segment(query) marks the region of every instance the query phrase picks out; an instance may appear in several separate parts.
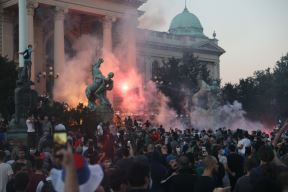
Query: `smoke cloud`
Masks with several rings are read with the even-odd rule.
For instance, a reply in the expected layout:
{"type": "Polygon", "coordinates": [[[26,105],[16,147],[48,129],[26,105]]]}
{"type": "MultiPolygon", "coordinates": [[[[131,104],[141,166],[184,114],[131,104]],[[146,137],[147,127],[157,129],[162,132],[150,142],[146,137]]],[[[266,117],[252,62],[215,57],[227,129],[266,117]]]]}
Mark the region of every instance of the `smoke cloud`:
{"type": "Polygon", "coordinates": [[[139,27],[141,28],[154,29],[158,29],[162,28],[167,25],[168,21],[166,17],[165,17],[167,10],[163,5],[164,4],[168,2],[165,2],[157,0],[158,1],[153,0],[149,0],[148,2],[144,4],[141,8],[141,9],[146,12],[139,18],[139,27]]]}
{"type": "Polygon", "coordinates": [[[239,129],[244,129],[249,131],[260,130],[270,130],[261,123],[259,122],[255,122],[248,120],[245,116],[246,112],[242,109],[242,104],[236,101],[235,100],[233,104],[227,104],[219,107],[213,110],[204,110],[200,108],[197,108],[191,111],[190,116],[190,118],[192,126],[198,129],[212,129],[224,127],[234,130],[239,129]]]}
{"type": "MultiPolygon", "coordinates": [[[[154,83],[150,82],[145,86],[143,86],[143,77],[135,65],[126,70],[125,65],[125,61],[121,61],[111,52],[103,51],[104,63],[101,67],[102,73],[106,76],[111,71],[115,73],[115,85],[112,95],[116,94],[122,100],[120,107],[125,113],[139,114],[145,111],[146,113],[155,112],[155,123],[163,125],[166,129],[173,128],[183,129],[188,128],[185,124],[183,119],[179,118],[176,112],[168,106],[169,98],[159,91],[154,83]]],[[[70,106],[74,107],[81,103],[87,104],[87,100],[85,94],[85,89],[92,81],[91,65],[101,56],[101,49],[99,46],[99,41],[95,36],[87,35],[83,35],[73,43],[73,48],[76,52],[75,56],[67,59],[66,66],[64,70],[60,72],[60,77],[56,82],[54,90],[54,96],[56,100],[68,103],[70,106]]],[[[242,108],[242,104],[236,101],[234,103],[220,106],[214,110],[205,110],[201,108],[194,108],[190,113],[190,123],[193,128],[202,129],[213,129],[223,127],[233,129],[242,128],[250,131],[255,130],[266,130],[265,126],[259,122],[252,122],[245,117],[246,112],[242,108]]]]}
{"type": "Polygon", "coordinates": [[[95,62],[100,50],[99,46],[99,41],[95,38],[89,35],[83,35],[73,43],[73,48],[77,54],[71,58],[66,58],[66,63],[64,69],[58,73],[60,73],[59,78],[55,82],[54,90],[53,92],[54,98],[58,101],[65,102],[74,107],[81,103],[87,103],[87,99],[85,97],[85,90],[86,86],[92,82],[92,78],[91,65],[95,62]]]}
{"type": "MultiPolygon", "coordinates": [[[[176,112],[168,106],[169,98],[159,91],[153,82],[144,85],[143,76],[139,70],[136,63],[127,63],[127,43],[128,43],[125,31],[119,31],[119,37],[122,43],[111,52],[104,50],[100,47],[101,41],[94,35],[83,35],[73,42],[73,49],[76,54],[72,57],[66,57],[66,61],[65,68],[60,72],[60,77],[56,80],[53,93],[54,97],[57,101],[66,102],[69,106],[74,107],[81,103],[87,104],[87,99],[85,95],[86,86],[92,83],[92,75],[91,68],[100,56],[104,58],[104,63],[101,67],[101,71],[105,77],[110,72],[115,72],[114,83],[114,88],[112,92],[108,93],[110,100],[116,98],[120,99],[119,106],[112,107],[118,107],[125,113],[135,114],[154,113],[156,124],[162,124],[167,131],[170,128],[176,128],[183,129],[188,128],[185,122],[188,118],[179,118],[176,112]]],[[[226,127],[232,129],[243,128],[249,130],[256,130],[265,128],[261,123],[249,121],[245,117],[245,113],[240,103],[234,102],[233,104],[221,106],[212,111],[206,111],[200,108],[195,108],[191,111],[188,111],[190,124],[194,128],[202,129],[226,127]]],[[[160,16],[159,12],[162,12],[161,6],[155,6],[146,13],[140,20],[140,27],[157,26],[165,24],[165,19],[160,16]]],[[[127,24],[123,23],[124,29],[127,24]]],[[[136,56],[136,49],[134,53],[136,56]]]]}

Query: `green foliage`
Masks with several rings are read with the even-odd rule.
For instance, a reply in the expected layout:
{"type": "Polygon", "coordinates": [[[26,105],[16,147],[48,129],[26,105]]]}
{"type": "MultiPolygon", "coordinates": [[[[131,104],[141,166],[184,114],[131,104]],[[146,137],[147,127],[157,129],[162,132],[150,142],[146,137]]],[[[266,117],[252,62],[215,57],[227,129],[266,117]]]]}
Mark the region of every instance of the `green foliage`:
{"type": "Polygon", "coordinates": [[[43,104],[40,111],[41,111],[39,115],[42,116],[46,115],[51,116],[53,116],[59,119],[66,125],[70,127],[76,126],[80,126],[81,122],[84,118],[86,113],[89,111],[88,108],[81,103],[79,103],[77,107],[73,108],[69,107],[70,106],[66,103],[62,103],[53,101],[51,101],[43,104]]]}
{"type": "Polygon", "coordinates": [[[244,109],[248,112],[248,116],[251,118],[268,122],[274,122],[279,118],[284,119],[288,117],[288,54],[281,58],[277,63],[273,70],[269,68],[265,70],[256,71],[253,76],[245,79],[241,79],[238,84],[234,84],[227,83],[222,89],[225,102],[231,103],[236,100],[242,103],[244,109]]]}
{"type": "Polygon", "coordinates": [[[5,118],[10,118],[11,116],[14,112],[14,90],[16,86],[17,74],[16,66],[18,65],[12,61],[10,61],[5,57],[0,56],[0,113],[2,113],[5,118]]]}
{"type": "Polygon", "coordinates": [[[152,80],[156,83],[158,87],[161,91],[163,93],[170,98],[170,104],[169,102],[170,107],[174,108],[178,113],[182,113],[183,105],[184,104],[180,102],[184,100],[185,95],[193,93],[198,87],[197,80],[200,78],[209,83],[212,81],[209,76],[209,72],[207,68],[205,63],[202,63],[195,57],[192,54],[184,53],[183,58],[181,59],[170,58],[167,62],[163,62],[163,66],[158,67],[154,72],[152,80]]]}

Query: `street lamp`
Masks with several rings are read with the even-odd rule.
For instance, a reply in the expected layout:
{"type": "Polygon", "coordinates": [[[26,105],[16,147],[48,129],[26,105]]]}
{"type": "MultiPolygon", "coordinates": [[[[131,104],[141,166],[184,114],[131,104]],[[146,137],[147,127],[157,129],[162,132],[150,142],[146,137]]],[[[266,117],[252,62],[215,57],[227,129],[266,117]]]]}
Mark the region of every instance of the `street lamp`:
{"type": "Polygon", "coordinates": [[[58,79],[60,75],[61,74],[57,73],[55,75],[54,69],[52,65],[48,65],[46,71],[40,72],[37,74],[37,78],[36,78],[38,83],[40,83],[41,79],[45,80],[46,84],[46,88],[48,96],[51,98],[53,98],[52,95],[53,94],[52,89],[54,84],[54,80],[58,79]]]}

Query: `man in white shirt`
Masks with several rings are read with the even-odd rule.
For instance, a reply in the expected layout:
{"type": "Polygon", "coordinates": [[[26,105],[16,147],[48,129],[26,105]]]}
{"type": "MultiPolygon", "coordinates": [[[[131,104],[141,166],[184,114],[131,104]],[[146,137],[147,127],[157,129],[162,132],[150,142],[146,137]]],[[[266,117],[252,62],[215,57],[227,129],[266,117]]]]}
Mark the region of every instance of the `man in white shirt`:
{"type": "Polygon", "coordinates": [[[97,127],[97,135],[99,136],[103,136],[103,126],[102,128],[103,123],[99,123],[99,125],[97,127]]]}
{"type": "Polygon", "coordinates": [[[5,152],[1,151],[0,152],[0,192],[6,192],[6,186],[8,182],[11,178],[13,173],[12,169],[10,165],[6,163],[4,163],[5,156],[5,152]]]}
{"type": "Polygon", "coordinates": [[[251,146],[251,142],[250,139],[247,138],[245,134],[245,137],[241,135],[237,145],[238,149],[238,153],[241,155],[245,155],[246,147],[250,147],[251,146]]]}
{"type": "Polygon", "coordinates": [[[102,141],[103,136],[104,132],[103,128],[103,124],[104,123],[100,122],[97,127],[96,132],[96,136],[97,140],[102,141]]]}
{"type": "Polygon", "coordinates": [[[27,139],[28,139],[27,144],[30,150],[30,148],[35,148],[36,144],[36,132],[34,123],[34,119],[33,115],[29,115],[29,116],[26,121],[27,131],[28,136],[27,139]]]}

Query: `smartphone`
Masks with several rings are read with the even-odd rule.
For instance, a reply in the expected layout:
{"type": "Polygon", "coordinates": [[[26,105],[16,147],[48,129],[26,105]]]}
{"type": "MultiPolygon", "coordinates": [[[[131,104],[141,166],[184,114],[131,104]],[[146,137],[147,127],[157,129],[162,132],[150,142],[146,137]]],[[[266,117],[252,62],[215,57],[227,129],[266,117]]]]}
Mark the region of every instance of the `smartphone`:
{"type": "Polygon", "coordinates": [[[55,147],[62,147],[66,146],[67,142],[67,135],[66,131],[60,131],[62,132],[58,131],[60,132],[54,132],[53,137],[53,142],[55,147]]]}

